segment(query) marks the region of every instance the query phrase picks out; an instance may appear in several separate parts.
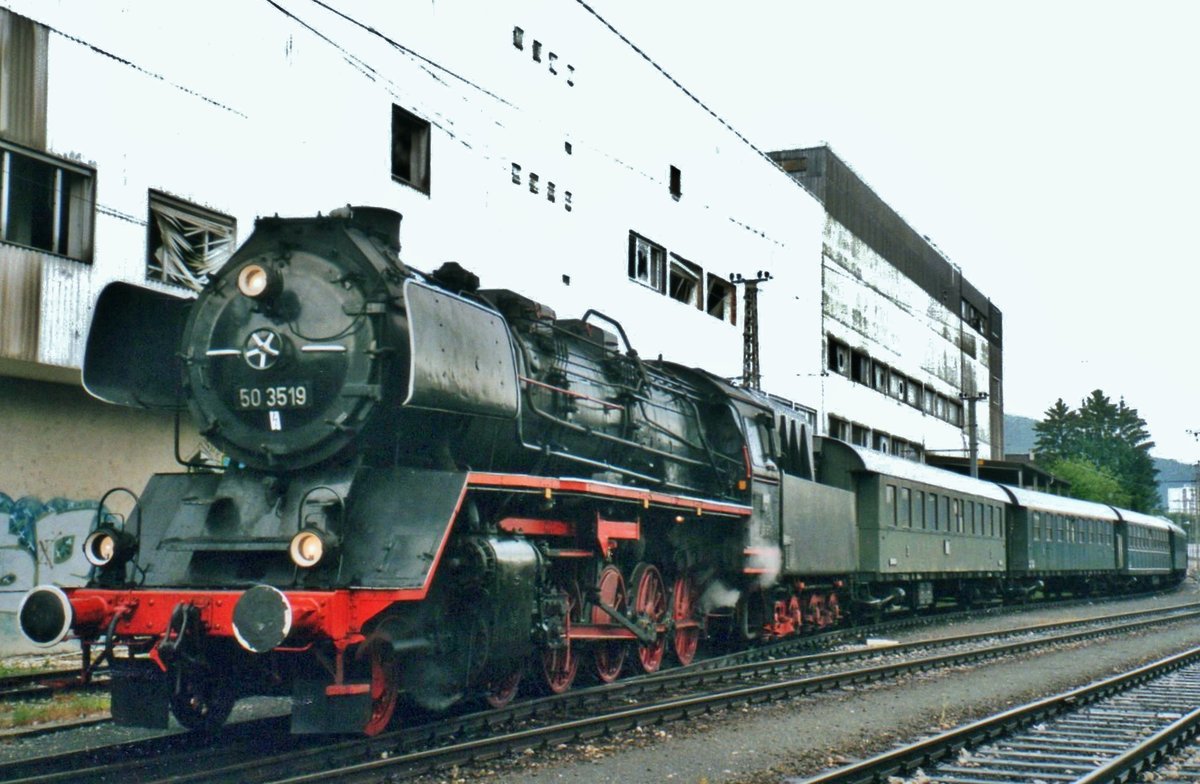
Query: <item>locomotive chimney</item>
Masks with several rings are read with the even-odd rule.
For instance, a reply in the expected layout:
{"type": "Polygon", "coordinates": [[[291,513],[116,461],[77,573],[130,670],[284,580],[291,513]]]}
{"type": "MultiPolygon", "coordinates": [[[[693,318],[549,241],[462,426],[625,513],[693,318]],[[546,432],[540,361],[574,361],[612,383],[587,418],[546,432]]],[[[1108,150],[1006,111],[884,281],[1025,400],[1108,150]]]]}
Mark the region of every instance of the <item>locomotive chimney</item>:
{"type": "Polygon", "coordinates": [[[391,249],[399,254],[400,248],[400,229],[402,218],[402,214],[387,208],[361,206],[354,207],[348,206],[330,211],[330,217],[341,218],[347,218],[360,229],[366,232],[374,234],[379,238],[386,242],[391,249]]]}

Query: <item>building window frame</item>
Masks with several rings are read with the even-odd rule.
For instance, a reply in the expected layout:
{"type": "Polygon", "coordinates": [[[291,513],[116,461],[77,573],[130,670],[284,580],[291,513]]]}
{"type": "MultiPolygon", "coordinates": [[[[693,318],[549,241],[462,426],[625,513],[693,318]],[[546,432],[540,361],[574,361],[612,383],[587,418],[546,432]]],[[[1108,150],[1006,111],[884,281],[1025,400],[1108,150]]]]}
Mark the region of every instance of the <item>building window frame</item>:
{"type": "Polygon", "coordinates": [[[206,285],[210,277],[228,261],[237,245],[237,223],[235,218],[157,190],[149,190],[148,195],[148,211],[146,253],[146,279],[198,291],[206,285]]]}
{"type": "Polygon", "coordinates": [[[95,208],[95,169],[0,139],[0,241],[65,257],[85,263],[92,261],[95,208]]]}
{"type": "Polygon", "coordinates": [[[635,232],[630,231],[629,238],[628,274],[630,279],[659,293],[664,293],[666,284],[667,253],[664,247],[635,232]]]}
{"type": "Polygon", "coordinates": [[[393,180],[409,186],[427,195],[431,192],[431,123],[394,103],[392,109],[391,134],[391,175],[393,180]]]}
{"type": "Polygon", "coordinates": [[[673,299],[700,309],[704,300],[704,272],[700,266],[681,257],[671,252],[669,256],[667,271],[667,295],[673,299]]]}

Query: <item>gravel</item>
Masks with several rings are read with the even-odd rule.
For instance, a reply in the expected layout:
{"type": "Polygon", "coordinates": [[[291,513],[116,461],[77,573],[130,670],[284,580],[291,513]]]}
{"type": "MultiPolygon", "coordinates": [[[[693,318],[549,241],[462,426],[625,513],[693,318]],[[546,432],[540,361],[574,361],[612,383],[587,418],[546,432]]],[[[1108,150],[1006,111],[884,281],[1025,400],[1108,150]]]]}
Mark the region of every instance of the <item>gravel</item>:
{"type": "MultiPolygon", "coordinates": [[[[623,784],[675,781],[681,782],[775,784],[788,777],[803,776],[890,749],[905,741],[940,732],[1009,707],[1086,684],[1200,644],[1200,626],[1193,621],[1148,632],[1086,642],[1052,651],[933,673],[915,674],[884,685],[867,685],[775,704],[737,709],[690,722],[643,728],[640,732],[607,740],[524,754],[518,759],[429,778],[425,782],[459,782],[485,780],[539,784],[549,782],[606,780],[623,784]]],[[[1079,618],[1192,602],[1200,598],[1196,584],[1190,581],[1182,590],[1166,597],[1060,610],[1044,610],[1003,618],[986,617],[896,637],[905,640],[1079,618]]]]}

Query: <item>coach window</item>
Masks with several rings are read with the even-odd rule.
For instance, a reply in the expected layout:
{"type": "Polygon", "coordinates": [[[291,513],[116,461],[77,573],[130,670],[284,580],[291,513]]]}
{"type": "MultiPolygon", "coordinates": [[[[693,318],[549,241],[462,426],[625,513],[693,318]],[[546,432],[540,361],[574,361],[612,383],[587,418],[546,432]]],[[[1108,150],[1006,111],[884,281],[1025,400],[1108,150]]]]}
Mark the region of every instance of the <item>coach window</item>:
{"type": "Polygon", "coordinates": [[[938,496],[931,492],[928,497],[928,502],[926,506],[926,528],[932,530],[938,530],[938,521],[937,514],[938,496]]]}
{"type": "Polygon", "coordinates": [[[909,488],[905,487],[901,487],[899,492],[898,515],[898,525],[908,527],[912,527],[911,512],[911,492],[909,488]]]}
{"type": "Polygon", "coordinates": [[[1040,512],[1031,512],[1032,520],[1032,531],[1033,541],[1041,541],[1041,516],[1040,512]]]}
{"type": "Polygon", "coordinates": [[[951,531],[953,526],[950,511],[950,500],[948,496],[941,496],[940,518],[941,524],[945,526],[945,531],[951,531]]]}
{"type": "Polygon", "coordinates": [[[885,505],[883,519],[895,526],[897,521],[896,498],[896,487],[890,484],[885,487],[885,505]]]}
{"type": "Polygon", "coordinates": [[[927,529],[927,524],[925,514],[925,495],[923,491],[918,490],[914,492],[914,504],[913,513],[914,521],[919,521],[922,529],[927,529]]]}
{"type": "Polygon", "coordinates": [[[429,122],[396,105],[392,106],[392,178],[406,184],[426,194],[430,193],[430,144],[431,126],[429,122]]]}
{"type": "Polygon", "coordinates": [[[973,501],[967,501],[967,516],[969,524],[969,528],[971,535],[976,535],[980,532],[977,530],[976,503],[973,501]]]}
{"type": "Polygon", "coordinates": [[[959,499],[952,499],[952,506],[951,513],[955,533],[963,533],[963,518],[959,499]]]}

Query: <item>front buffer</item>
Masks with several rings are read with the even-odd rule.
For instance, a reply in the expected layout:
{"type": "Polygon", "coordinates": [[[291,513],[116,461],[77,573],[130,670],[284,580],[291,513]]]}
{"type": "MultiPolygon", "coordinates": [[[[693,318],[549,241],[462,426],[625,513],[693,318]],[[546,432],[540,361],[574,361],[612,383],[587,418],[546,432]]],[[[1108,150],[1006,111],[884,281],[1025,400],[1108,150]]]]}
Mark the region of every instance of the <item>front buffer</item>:
{"type": "MultiPolygon", "coordinates": [[[[168,708],[189,729],[212,730],[222,724],[240,695],[292,693],[294,732],[379,732],[389,723],[399,692],[417,690],[430,676],[430,659],[442,663],[443,677],[458,680],[457,660],[481,661],[480,650],[463,652],[463,642],[434,633],[446,616],[463,604],[462,585],[475,592],[474,604],[499,607],[477,595],[505,592],[505,607],[521,608],[519,629],[508,617],[479,616],[475,620],[488,640],[489,667],[502,669],[529,656],[529,609],[534,605],[539,560],[535,549],[521,543],[452,532],[467,493],[466,473],[411,469],[365,471],[346,488],[349,501],[341,529],[328,520],[282,514],[291,529],[264,536],[264,519],[239,520],[234,510],[256,508],[250,500],[236,495],[254,482],[183,475],[156,478],[142,497],[143,528],[134,542],[113,530],[111,543],[92,543],[96,551],[119,556],[122,548],[135,551],[134,563],[176,564],[174,575],[120,565],[120,581],[99,565],[88,588],[35,587],[24,599],[19,613],[22,632],[34,644],[50,647],[72,636],[83,642],[86,662],[92,665],[91,648],[104,644],[102,658],[113,662],[113,718],[121,724],[164,727],[168,708]],[[290,580],[236,585],[237,572],[250,563],[291,558],[290,580]],[[197,585],[215,580],[214,563],[229,565],[222,585],[197,585]],[[195,511],[206,506],[219,509],[220,526],[195,511]],[[114,657],[114,645],[128,645],[129,657],[114,657]],[[187,499],[162,510],[160,499],[187,499]]],[[[287,509],[290,490],[281,495],[280,510],[287,509]]]]}

